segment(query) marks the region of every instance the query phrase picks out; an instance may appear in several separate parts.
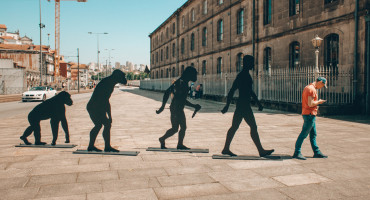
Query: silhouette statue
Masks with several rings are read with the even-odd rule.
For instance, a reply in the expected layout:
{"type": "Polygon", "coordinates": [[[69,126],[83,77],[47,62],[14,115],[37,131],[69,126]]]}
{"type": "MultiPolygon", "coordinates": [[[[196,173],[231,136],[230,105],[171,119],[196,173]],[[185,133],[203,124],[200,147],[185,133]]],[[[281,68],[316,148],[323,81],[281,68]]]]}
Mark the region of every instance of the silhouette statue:
{"type": "Polygon", "coordinates": [[[66,138],[65,144],[70,142],[69,138],[69,134],[68,125],[65,114],[65,108],[64,104],[71,106],[73,103],[71,96],[68,92],[63,91],[55,96],[43,102],[38,105],[29,113],[28,118],[30,125],[24,132],[20,139],[23,140],[26,145],[32,145],[26,138],[34,132],[35,141],[35,145],[45,145],[46,143],[41,141],[41,134],[40,121],[43,120],[50,119],[50,122],[53,136],[52,145],[55,145],[58,137],[59,122],[61,122],[63,129],[65,133],[65,140],[66,138]]]}
{"type": "Polygon", "coordinates": [[[111,108],[109,100],[114,89],[114,87],[117,83],[126,84],[127,82],[125,77],[125,73],[120,70],[114,70],[111,76],[109,76],[101,80],[97,85],[92,95],[90,100],[87,105],[87,110],[95,126],[92,129],[90,133],[90,138],[89,145],[87,151],[95,151],[99,152],[103,151],[94,146],[95,141],[98,134],[104,124],[103,136],[105,143],[105,147],[104,152],[119,152],[119,150],[112,148],[110,144],[110,132],[112,120],[111,112],[111,108]]]}
{"type": "Polygon", "coordinates": [[[181,77],[174,82],[165,92],[163,98],[162,106],[155,113],[160,114],[164,109],[167,101],[171,93],[173,94],[173,98],[170,105],[171,119],[172,128],[169,129],[163,136],[159,138],[160,146],[161,144],[161,149],[166,149],[165,144],[165,140],[170,137],[174,135],[178,130],[180,125],[177,149],[190,149],[184,145],[183,142],[185,136],[186,126],[186,120],[184,110],[185,105],[195,108],[194,113],[192,117],[194,117],[196,112],[200,110],[201,106],[198,104],[192,104],[187,100],[187,96],[189,92],[189,87],[188,85],[189,81],[195,82],[197,79],[197,72],[194,67],[188,66],[184,71],[181,77]]]}
{"type": "Polygon", "coordinates": [[[237,156],[230,151],[230,144],[243,118],[250,127],[251,131],[250,133],[253,141],[257,148],[261,157],[266,156],[271,154],[275,150],[266,150],[262,147],[257,129],[257,127],[253,112],[250,105],[251,97],[256,101],[259,107],[259,111],[263,111],[263,107],[258,100],[258,99],[252,88],[253,80],[248,71],[254,69],[254,60],[253,56],[247,55],[243,57],[243,69],[237,76],[233,83],[232,87],[229,92],[227,98],[227,102],[225,106],[221,111],[223,114],[227,112],[235,91],[238,89],[239,91],[239,97],[236,104],[236,109],[234,113],[232,124],[231,128],[228,130],[225,145],[222,154],[226,154],[232,156],[237,156]]]}

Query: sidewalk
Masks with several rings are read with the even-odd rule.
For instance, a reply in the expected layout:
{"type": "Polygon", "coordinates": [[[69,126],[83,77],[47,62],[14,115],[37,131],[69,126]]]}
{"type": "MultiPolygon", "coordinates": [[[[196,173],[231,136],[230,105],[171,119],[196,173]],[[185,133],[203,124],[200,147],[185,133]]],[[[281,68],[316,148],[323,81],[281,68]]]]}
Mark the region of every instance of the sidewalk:
{"type": "MultiPolygon", "coordinates": [[[[194,148],[209,148],[210,154],[152,152],[144,150],[148,147],[159,147],[158,139],[170,126],[170,112],[167,108],[158,116],[154,111],[160,107],[163,93],[131,89],[123,91],[115,91],[110,99],[113,119],[111,134],[112,146],[121,150],[141,151],[137,157],[71,154],[75,149],[86,149],[89,141],[89,133],[93,125],[86,110],[87,101],[78,102],[71,107],[67,107],[67,116],[72,143],[79,146],[73,149],[59,149],[15,148],[14,145],[20,143],[19,137],[28,125],[25,114],[6,118],[0,122],[0,199],[135,199],[221,199],[340,199],[370,199],[370,123],[360,123],[321,117],[317,118],[318,143],[323,153],[328,155],[329,159],[319,159],[309,158],[305,161],[293,159],[275,160],[215,160],[211,158],[212,154],[219,154],[223,147],[227,131],[230,126],[235,106],[231,105],[228,113],[222,115],[220,111],[225,103],[203,100],[190,100],[202,105],[202,109],[195,117],[191,119],[192,109],[185,109],[187,120],[187,127],[185,145],[194,148]]],[[[275,154],[292,156],[295,142],[302,126],[303,121],[300,115],[270,110],[259,112],[254,110],[260,136],[264,148],[275,148],[275,154]]],[[[249,134],[248,126],[243,122],[237,132],[231,145],[231,150],[237,154],[259,155],[249,134]]],[[[41,126],[43,141],[50,143],[52,138],[49,121],[42,121],[41,126]]],[[[309,157],[313,154],[307,137],[302,148],[303,155],[309,157]]],[[[177,143],[177,133],[166,141],[167,147],[175,147],[177,143]]],[[[100,131],[96,142],[97,148],[104,148],[104,142],[100,131]]],[[[58,144],[64,143],[64,132],[60,126],[58,144]]],[[[34,141],[32,134],[29,141],[34,141]]]]}

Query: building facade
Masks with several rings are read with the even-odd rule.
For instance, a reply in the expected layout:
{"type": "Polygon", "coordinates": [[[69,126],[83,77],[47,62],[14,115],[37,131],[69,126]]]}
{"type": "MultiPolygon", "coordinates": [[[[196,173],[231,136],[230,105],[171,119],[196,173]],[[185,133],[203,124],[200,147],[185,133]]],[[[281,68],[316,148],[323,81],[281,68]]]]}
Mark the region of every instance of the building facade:
{"type": "Polygon", "coordinates": [[[370,0],[364,0],[274,0],[189,0],[178,9],[165,21],[149,35],[150,39],[151,78],[156,79],[174,77],[178,77],[187,66],[194,66],[200,75],[237,73],[242,69],[242,55],[253,55],[255,59],[255,76],[273,69],[285,68],[294,69],[310,66],[315,66],[315,49],[311,41],[316,35],[323,39],[318,56],[319,65],[329,69],[333,72],[352,70],[356,100],[362,105],[369,104],[368,95],[369,82],[367,74],[369,70],[369,18],[370,0]]]}

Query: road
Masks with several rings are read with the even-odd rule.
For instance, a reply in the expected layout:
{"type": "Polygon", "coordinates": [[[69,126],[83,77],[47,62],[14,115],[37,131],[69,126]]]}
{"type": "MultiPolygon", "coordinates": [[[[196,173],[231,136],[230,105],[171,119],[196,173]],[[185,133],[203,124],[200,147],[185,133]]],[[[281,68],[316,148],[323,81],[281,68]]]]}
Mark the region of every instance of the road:
{"type": "MultiPolygon", "coordinates": [[[[9,117],[20,114],[29,113],[34,107],[40,103],[41,102],[25,102],[18,101],[14,102],[10,102],[0,103],[0,119],[6,118],[9,117]]],[[[83,93],[81,94],[76,94],[72,95],[72,99],[74,102],[75,103],[86,100],[90,98],[92,93],[83,93]]]]}

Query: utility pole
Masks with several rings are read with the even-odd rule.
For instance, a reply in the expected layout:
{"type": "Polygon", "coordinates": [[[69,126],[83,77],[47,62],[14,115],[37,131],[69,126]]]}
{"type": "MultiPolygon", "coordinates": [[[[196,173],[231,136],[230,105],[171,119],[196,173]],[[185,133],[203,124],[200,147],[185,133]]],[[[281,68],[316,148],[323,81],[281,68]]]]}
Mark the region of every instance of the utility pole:
{"type": "Polygon", "coordinates": [[[46,25],[42,24],[41,17],[41,0],[39,0],[40,17],[40,25],[39,23],[40,31],[40,68],[39,66],[40,70],[39,68],[40,74],[40,86],[42,86],[42,28],[46,27],[44,26],[46,25]]]}
{"type": "Polygon", "coordinates": [[[108,61],[106,59],[106,71],[105,69],[106,73],[106,76],[105,77],[109,76],[108,75],[108,65],[107,67],[108,61]]]}
{"type": "Polygon", "coordinates": [[[78,67],[78,75],[77,73],[78,79],[78,94],[80,91],[80,79],[79,81],[80,77],[80,73],[79,69],[80,71],[79,66],[79,48],[77,48],[77,53],[78,67]]]}

